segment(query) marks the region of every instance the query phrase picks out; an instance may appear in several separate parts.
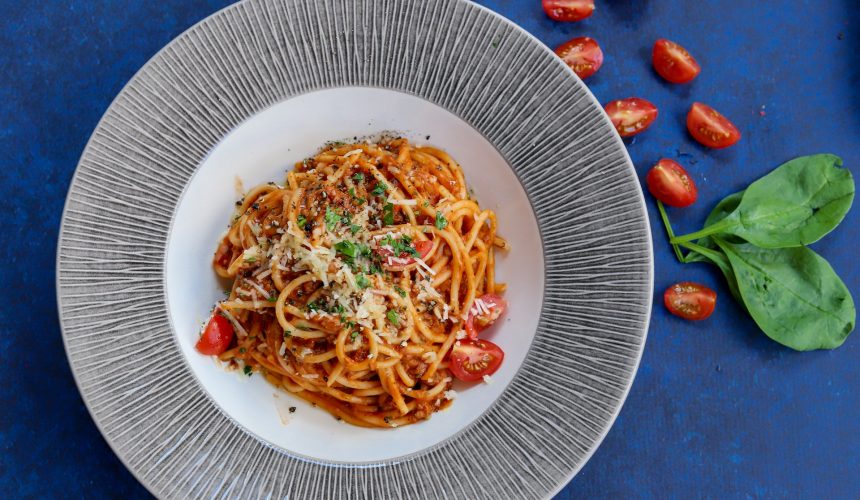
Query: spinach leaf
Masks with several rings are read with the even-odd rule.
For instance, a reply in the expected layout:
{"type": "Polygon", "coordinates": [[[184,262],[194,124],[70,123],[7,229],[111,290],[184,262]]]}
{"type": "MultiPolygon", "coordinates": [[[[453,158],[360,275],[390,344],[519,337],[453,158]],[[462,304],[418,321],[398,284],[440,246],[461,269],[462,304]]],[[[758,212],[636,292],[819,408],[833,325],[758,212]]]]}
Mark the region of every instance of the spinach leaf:
{"type": "MultiPolygon", "coordinates": [[[[744,194],[744,190],[730,195],[725,198],[718,203],[707,217],[704,226],[706,228],[724,219],[737,208],[744,194]]],[[[694,251],[686,256],[684,262],[707,262],[712,260],[705,256],[700,252],[694,251]]],[[[721,253],[721,251],[708,235],[700,239],[696,242],[699,246],[707,248],[721,253]]],[[[725,238],[729,241],[735,241],[727,237],[725,238]]]]}
{"type": "Polygon", "coordinates": [[[843,161],[835,155],[820,154],[796,158],[782,165],[769,174],[754,182],[746,189],[736,209],[724,218],[697,232],[674,238],[671,242],[676,244],[691,241],[712,235],[735,235],[761,248],[778,248],[797,247],[815,242],[835,228],[842,220],[852,204],[855,190],[852,175],[847,169],[839,168],[843,161]]]}
{"type": "Polygon", "coordinates": [[[833,349],[841,345],[853,329],[857,313],[850,292],[825,259],[806,247],[771,249],[760,248],[748,243],[733,243],[714,236],[713,241],[724,252],[737,278],[738,289],[751,316],[762,330],[772,339],[795,350],[833,349]]]}

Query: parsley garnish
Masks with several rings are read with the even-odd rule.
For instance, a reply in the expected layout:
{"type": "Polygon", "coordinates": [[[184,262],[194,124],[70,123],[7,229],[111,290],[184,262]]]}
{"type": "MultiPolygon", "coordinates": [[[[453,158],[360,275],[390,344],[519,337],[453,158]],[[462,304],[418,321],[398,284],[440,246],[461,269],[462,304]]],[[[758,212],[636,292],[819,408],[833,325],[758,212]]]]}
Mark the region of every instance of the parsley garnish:
{"type": "Polygon", "coordinates": [[[358,205],[362,205],[366,201],[365,198],[358,197],[355,192],[355,189],[351,187],[348,191],[351,197],[358,205]]]}
{"type": "Polygon", "coordinates": [[[360,172],[356,173],[352,176],[352,178],[353,180],[358,183],[362,182],[364,179],[364,174],[360,172]]]}
{"type": "Polygon", "coordinates": [[[360,225],[352,224],[350,226],[350,230],[352,234],[356,234],[357,233],[361,230],[361,226],[360,225]]]}
{"type": "Polygon", "coordinates": [[[326,227],[329,231],[333,231],[337,225],[338,222],[340,222],[341,218],[336,212],[329,207],[326,207],[325,217],[325,221],[326,227]]]}
{"type": "Polygon", "coordinates": [[[383,223],[386,225],[393,225],[394,223],[393,204],[387,202],[383,207],[383,223]]]}
{"type": "Polygon", "coordinates": [[[389,310],[386,314],[386,316],[389,322],[396,326],[400,325],[399,324],[399,314],[394,310],[389,310]]]}
{"type": "Polygon", "coordinates": [[[443,215],[441,211],[437,211],[436,214],[435,221],[435,225],[437,229],[442,230],[446,228],[448,224],[447,220],[443,215]]]}
{"type": "Polygon", "coordinates": [[[378,197],[384,195],[388,188],[388,186],[383,182],[378,182],[375,186],[371,193],[373,195],[378,197]]]}
{"type": "Polygon", "coordinates": [[[401,297],[406,297],[406,291],[400,287],[396,285],[395,284],[394,289],[401,297]]]}
{"type": "Polygon", "coordinates": [[[251,376],[252,374],[252,369],[250,366],[246,365],[245,365],[243,369],[244,374],[248,376],[251,376]]]}
{"type": "Polygon", "coordinates": [[[304,229],[307,223],[307,220],[305,216],[301,214],[300,213],[297,217],[296,222],[301,229],[304,229]]]}
{"type": "Polygon", "coordinates": [[[364,289],[370,286],[370,283],[366,276],[362,273],[359,273],[355,278],[357,286],[362,289],[364,289]]]}
{"type": "Polygon", "coordinates": [[[267,301],[271,303],[277,302],[278,298],[277,296],[273,294],[267,298],[267,301]]]}
{"type": "Polygon", "coordinates": [[[290,331],[288,330],[284,330],[284,337],[287,338],[291,337],[292,335],[290,331]]]}
{"type": "Polygon", "coordinates": [[[362,256],[366,256],[370,255],[370,248],[366,245],[345,240],[335,244],[334,247],[337,252],[345,256],[348,262],[353,262],[355,258],[362,256]]]}
{"type": "Polygon", "coordinates": [[[361,333],[357,331],[353,331],[352,333],[351,331],[351,341],[355,341],[355,340],[358,336],[361,333]]]}

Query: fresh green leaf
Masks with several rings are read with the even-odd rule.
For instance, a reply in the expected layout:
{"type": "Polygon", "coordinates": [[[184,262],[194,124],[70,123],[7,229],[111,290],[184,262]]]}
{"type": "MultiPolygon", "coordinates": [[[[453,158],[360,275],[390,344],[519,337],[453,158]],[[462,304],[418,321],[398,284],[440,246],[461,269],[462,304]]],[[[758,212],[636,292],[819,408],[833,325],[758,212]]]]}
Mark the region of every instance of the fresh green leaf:
{"type": "Polygon", "coordinates": [[[854,328],[856,317],[856,311],[850,292],[825,259],[806,247],[771,249],[760,248],[748,243],[732,243],[715,236],[714,241],[726,255],[737,278],[738,289],[750,314],[762,330],[772,339],[795,350],[833,349],[841,345],[854,328]]]}
{"type": "Polygon", "coordinates": [[[395,284],[394,289],[401,297],[406,297],[407,293],[404,289],[396,285],[395,284]]]}
{"type": "Polygon", "coordinates": [[[394,225],[394,215],[393,210],[394,206],[390,203],[386,203],[383,207],[383,223],[386,225],[394,225]]]}
{"type": "Polygon", "coordinates": [[[329,231],[333,231],[336,227],[341,218],[331,207],[326,207],[325,218],[324,216],[326,227],[329,231]]]}
{"type": "Polygon", "coordinates": [[[357,258],[361,256],[366,256],[370,255],[370,248],[365,244],[344,240],[334,244],[334,248],[336,252],[346,257],[346,262],[352,262],[357,258]]]}
{"type": "Polygon", "coordinates": [[[366,276],[362,273],[360,273],[355,276],[356,283],[357,285],[360,289],[364,289],[370,286],[370,283],[366,276]]]}
{"type": "Polygon", "coordinates": [[[386,314],[386,316],[389,322],[395,326],[399,326],[399,314],[394,310],[388,310],[386,314]]]}
{"type": "Polygon", "coordinates": [[[300,229],[304,230],[305,227],[307,223],[307,220],[305,216],[301,214],[300,213],[297,217],[296,222],[300,229]]]}
{"type": "Polygon", "coordinates": [[[359,172],[353,175],[352,178],[354,182],[359,183],[363,182],[363,181],[365,177],[363,173],[359,172]]]}
{"type": "Polygon", "coordinates": [[[362,229],[360,225],[352,224],[350,226],[350,231],[353,235],[356,234],[362,229]]]}
{"type": "Polygon", "coordinates": [[[277,302],[278,298],[279,297],[275,294],[271,295],[266,300],[271,303],[277,302]]]}
{"type": "Polygon", "coordinates": [[[835,155],[822,154],[797,158],[782,165],[769,174],[754,182],[746,189],[737,208],[725,218],[697,232],[674,238],[671,243],[688,242],[711,235],[735,235],[761,248],[779,248],[796,247],[813,243],[831,231],[842,221],[853,201],[855,189],[853,178],[849,170],[841,168],[842,160],[835,155]]]}
{"type": "Polygon", "coordinates": [[[447,220],[444,216],[441,211],[437,211],[436,213],[435,220],[435,225],[438,230],[442,230],[446,228],[448,224],[447,220]]]}
{"type": "Polygon", "coordinates": [[[379,197],[384,195],[388,189],[388,186],[383,182],[378,182],[375,186],[371,192],[372,195],[375,196],[379,197]]]}

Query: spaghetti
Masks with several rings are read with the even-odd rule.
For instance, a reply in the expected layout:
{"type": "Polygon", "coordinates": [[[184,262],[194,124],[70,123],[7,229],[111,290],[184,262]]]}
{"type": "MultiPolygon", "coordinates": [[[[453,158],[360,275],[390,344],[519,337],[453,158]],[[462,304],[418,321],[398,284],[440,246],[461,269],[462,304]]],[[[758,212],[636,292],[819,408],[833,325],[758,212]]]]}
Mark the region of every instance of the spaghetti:
{"type": "Polygon", "coordinates": [[[267,381],[314,404],[349,423],[370,427],[397,427],[425,419],[451,403],[453,377],[476,381],[497,369],[504,355],[493,343],[477,339],[477,332],[494,321],[506,306],[498,295],[506,288],[494,278],[495,252],[508,246],[496,233],[496,216],[471,198],[460,166],[446,152],[430,147],[413,147],[406,139],[396,138],[374,143],[330,144],[317,155],[296,164],[283,186],[271,182],[251,189],[238,203],[230,228],[218,246],[212,265],[219,276],[234,280],[228,297],[216,305],[215,312],[197,346],[203,354],[216,354],[223,361],[263,375],[267,381]]]}

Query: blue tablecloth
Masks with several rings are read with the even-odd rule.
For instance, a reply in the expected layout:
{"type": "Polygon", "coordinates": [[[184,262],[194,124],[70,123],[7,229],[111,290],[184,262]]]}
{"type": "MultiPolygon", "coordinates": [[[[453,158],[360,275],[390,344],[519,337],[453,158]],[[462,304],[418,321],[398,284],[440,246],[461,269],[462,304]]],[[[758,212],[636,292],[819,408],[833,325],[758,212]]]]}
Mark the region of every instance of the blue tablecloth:
{"type": "MultiPolygon", "coordinates": [[[[0,267],[5,296],[0,302],[0,381],[0,496],[143,497],[148,495],[111,452],[87,413],[73,382],[62,345],[55,305],[54,274],[55,244],[63,202],[75,165],[91,131],[118,91],[155,52],[189,26],[229,3],[225,0],[107,1],[27,2],[0,0],[0,207],[5,218],[1,235],[6,264],[0,267]]],[[[755,497],[794,496],[844,498],[860,496],[860,337],[850,338],[839,350],[798,354],[769,341],[730,297],[718,273],[703,265],[679,265],[673,258],[649,198],[655,245],[656,303],[644,357],[630,395],[616,423],[595,455],[558,497],[755,497]],[[660,301],[663,288],[685,278],[711,284],[719,293],[718,310],[708,322],[688,323],[667,314],[660,301]]],[[[640,176],[660,157],[675,158],[688,167],[700,187],[700,201],[692,208],[671,212],[680,231],[697,229],[711,205],[788,159],[803,154],[830,152],[840,155],[856,175],[860,150],[860,10],[855,0],[721,0],[599,0],[597,13],[585,22],[559,25],[543,15],[539,0],[487,0],[480,2],[510,18],[552,47],[574,36],[589,35],[599,40],[606,54],[604,67],[587,83],[601,102],[633,95],[649,99],[661,109],[654,127],[627,143],[640,176]],[[743,141],[726,151],[708,151],[689,140],[683,120],[692,101],[705,101],[732,119],[743,132],[743,141]],[[683,43],[703,65],[702,75],[690,86],[672,86],[661,81],[650,68],[650,46],[661,36],[683,43]]],[[[838,230],[816,245],[860,300],[860,208],[855,208],[838,230]]]]}

